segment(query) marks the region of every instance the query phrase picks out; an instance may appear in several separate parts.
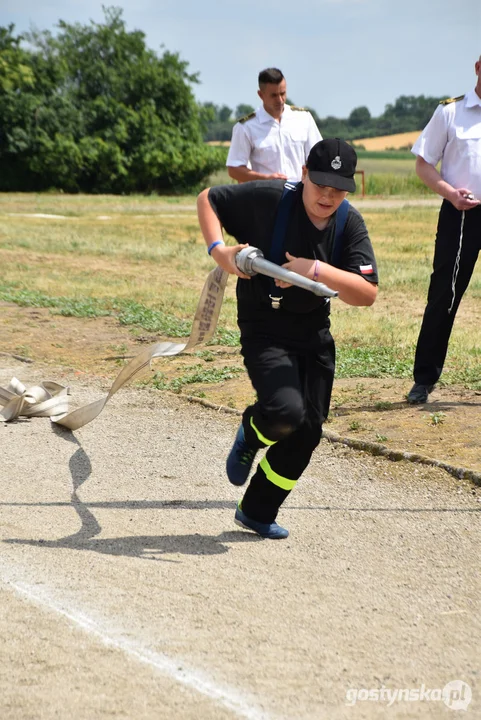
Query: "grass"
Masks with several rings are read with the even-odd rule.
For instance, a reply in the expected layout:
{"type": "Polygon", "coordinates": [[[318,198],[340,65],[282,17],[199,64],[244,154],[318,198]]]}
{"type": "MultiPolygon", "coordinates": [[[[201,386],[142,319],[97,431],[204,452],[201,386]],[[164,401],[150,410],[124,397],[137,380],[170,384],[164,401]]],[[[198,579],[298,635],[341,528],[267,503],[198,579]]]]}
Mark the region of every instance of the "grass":
{"type": "MultiPolygon", "coordinates": [[[[388,377],[411,378],[414,350],[422,318],[431,271],[437,212],[435,208],[412,207],[404,209],[365,211],[363,216],[370,231],[379,267],[380,287],[377,302],[370,308],[355,308],[336,301],[332,302],[333,326],[338,348],[337,377],[388,377]]],[[[461,305],[454,327],[442,380],[446,384],[458,383],[473,389],[481,389],[481,374],[479,370],[481,343],[478,328],[478,320],[481,309],[481,272],[476,268],[471,283],[461,305]]]]}
{"type": "MultiPolygon", "coordinates": [[[[207,254],[199,231],[192,197],[179,197],[176,205],[165,198],[88,196],[2,194],[0,198],[0,300],[25,306],[49,308],[52,313],[82,318],[112,316],[136,334],[142,329],[162,337],[177,338],[187,337],[205,278],[214,265],[207,254]],[[66,220],[27,217],[11,213],[44,212],[68,215],[66,220]]],[[[422,317],[431,268],[437,213],[437,208],[408,206],[401,209],[370,209],[363,212],[377,256],[381,283],[378,300],[372,308],[355,308],[332,300],[332,325],[337,347],[337,377],[348,378],[410,377],[416,340],[422,317]]],[[[445,384],[457,383],[473,389],[481,389],[480,373],[481,343],[478,326],[481,309],[481,272],[476,269],[455,323],[443,378],[445,384]]],[[[231,278],[228,284],[216,335],[199,359],[203,367],[212,366],[216,346],[238,347],[239,334],[236,325],[235,281],[231,278]]],[[[199,368],[183,371],[186,385],[191,376],[201,377],[199,368]]],[[[211,372],[205,382],[223,382],[222,375],[211,372]]]]}
{"type": "MultiPolygon", "coordinates": [[[[388,150],[384,151],[366,150],[361,150],[356,148],[359,163],[366,160],[389,161],[396,160],[394,161],[407,160],[412,163],[411,167],[413,167],[415,156],[408,150],[388,150]]],[[[397,163],[391,167],[399,168],[397,163]]],[[[356,141],[354,141],[354,146],[356,145],[356,141]]]]}
{"type": "MultiPolygon", "coordinates": [[[[25,289],[19,289],[0,283],[0,300],[14,303],[20,306],[50,308],[53,313],[65,316],[81,318],[91,318],[109,316],[116,317],[121,325],[135,326],[150,332],[173,338],[182,338],[188,336],[191,330],[191,321],[182,319],[158,309],[152,308],[137,302],[119,298],[76,298],[61,296],[49,296],[38,292],[25,289]]],[[[237,346],[239,342],[239,333],[235,330],[227,330],[223,328],[218,328],[217,337],[211,344],[221,344],[227,346],[237,346]]]]}
{"type": "Polygon", "coordinates": [[[423,184],[415,173],[394,173],[390,172],[371,174],[368,171],[365,177],[365,195],[392,196],[400,195],[405,196],[427,196],[434,197],[432,191],[423,184]]]}
{"type": "Polygon", "coordinates": [[[183,369],[185,374],[169,381],[164,373],[155,373],[153,378],[150,384],[157,389],[166,389],[179,394],[185,385],[200,383],[210,384],[222,382],[233,378],[240,374],[245,372],[244,368],[225,366],[221,368],[203,368],[201,363],[183,369]]]}
{"type": "MultiPolygon", "coordinates": [[[[378,196],[435,197],[431,190],[421,182],[415,172],[415,157],[403,157],[399,159],[371,157],[377,153],[366,153],[367,157],[359,157],[358,170],[364,172],[365,186],[365,196],[378,196]]],[[[229,184],[236,184],[228,175],[227,170],[220,170],[208,180],[208,185],[229,184]]],[[[361,192],[361,174],[356,174],[357,193],[361,192]]]]}
{"type": "MultiPolygon", "coordinates": [[[[422,192],[427,193],[431,192],[421,184],[415,173],[415,156],[408,152],[381,153],[377,152],[359,152],[357,169],[365,172],[366,188],[366,194],[418,194],[422,192]]],[[[222,169],[211,176],[208,181],[208,185],[227,184],[234,184],[235,181],[230,178],[226,169],[222,169]]],[[[359,187],[361,182],[359,174],[357,180],[359,187]]]]}
{"type": "Polygon", "coordinates": [[[446,419],[446,414],[441,411],[437,411],[439,412],[434,412],[429,414],[429,420],[430,424],[434,426],[438,426],[444,423],[446,419]]]}
{"type": "MultiPolygon", "coordinates": [[[[119,196],[115,195],[90,195],[59,193],[12,193],[0,194],[0,207],[4,212],[15,213],[37,213],[66,216],[68,218],[89,215],[114,216],[119,214],[133,216],[141,214],[154,214],[161,209],[177,211],[187,202],[190,206],[195,200],[194,196],[140,195],[119,196]]],[[[62,218],[52,219],[54,224],[62,224],[62,218]]]]}

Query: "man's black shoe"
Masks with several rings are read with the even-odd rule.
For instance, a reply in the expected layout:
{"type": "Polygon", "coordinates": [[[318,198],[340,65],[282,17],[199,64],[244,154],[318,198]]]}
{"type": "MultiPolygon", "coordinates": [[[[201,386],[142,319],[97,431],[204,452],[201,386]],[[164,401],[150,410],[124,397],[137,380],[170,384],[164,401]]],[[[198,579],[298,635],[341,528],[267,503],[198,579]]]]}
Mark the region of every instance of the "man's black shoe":
{"type": "Polygon", "coordinates": [[[434,385],[426,385],[415,383],[414,384],[407,396],[407,402],[410,404],[425,404],[428,400],[428,395],[434,390],[434,385]]]}

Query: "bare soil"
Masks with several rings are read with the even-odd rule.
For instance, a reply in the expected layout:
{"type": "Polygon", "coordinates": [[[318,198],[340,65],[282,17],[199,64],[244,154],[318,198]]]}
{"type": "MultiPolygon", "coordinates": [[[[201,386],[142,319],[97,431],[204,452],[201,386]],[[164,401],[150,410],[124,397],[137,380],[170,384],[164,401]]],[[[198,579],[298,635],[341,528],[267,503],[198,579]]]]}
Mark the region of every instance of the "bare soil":
{"type": "MultiPolygon", "coordinates": [[[[388,449],[414,453],[441,461],[455,467],[481,473],[481,439],[478,431],[481,418],[481,394],[455,386],[437,388],[426,405],[410,406],[404,401],[412,381],[395,379],[358,379],[336,379],[330,416],[326,429],[345,438],[384,445],[388,449]]],[[[104,380],[106,389],[125,363],[147,345],[159,341],[158,336],[147,333],[135,338],[129,328],[121,325],[113,318],[80,319],[55,315],[45,308],[21,308],[12,304],[0,303],[0,353],[24,358],[25,366],[24,375],[18,379],[29,385],[29,363],[34,362],[45,363],[52,368],[50,379],[62,382],[62,376],[93,376],[104,380]]],[[[214,384],[204,383],[185,385],[181,394],[202,397],[207,402],[240,410],[254,398],[248,377],[243,373],[233,379],[214,384]]],[[[164,373],[170,379],[181,376],[186,366],[193,363],[193,358],[187,354],[156,361],[152,370],[164,373]]],[[[208,367],[242,366],[242,361],[237,349],[214,347],[215,358],[208,367]]],[[[134,382],[148,380],[147,374],[137,378],[134,382]]]]}

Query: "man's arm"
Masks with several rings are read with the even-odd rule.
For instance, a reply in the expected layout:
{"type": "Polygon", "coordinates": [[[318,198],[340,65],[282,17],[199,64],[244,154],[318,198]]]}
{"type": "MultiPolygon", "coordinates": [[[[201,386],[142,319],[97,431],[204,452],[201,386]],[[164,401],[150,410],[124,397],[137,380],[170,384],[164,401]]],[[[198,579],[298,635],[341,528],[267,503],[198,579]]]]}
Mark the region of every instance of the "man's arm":
{"type": "Polygon", "coordinates": [[[275,179],[283,179],[287,180],[287,176],[283,174],[279,173],[266,174],[251,170],[246,166],[227,166],[229,176],[240,183],[256,180],[275,179]]]}
{"type": "Polygon", "coordinates": [[[267,174],[252,170],[248,166],[253,149],[246,130],[241,123],[236,123],[233,129],[231,142],[226,163],[229,176],[240,183],[256,180],[275,179],[283,179],[288,180],[286,175],[278,173],[267,174]]]}
{"type": "Polygon", "coordinates": [[[219,219],[213,209],[208,198],[209,187],[198,195],[197,202],[197,210],[200,228],[204,238],[207,247],[218,240],[222,242],[211,250],[211,255],[215,261],[222,269],[231,274],[235,274],[244,279],[250,279],[250,277],[240,272],[237,267],[235,261],[236,254],[248,245],[244,244],[228,247],[224,245],[222,226],[219,219]]]}
{"type": "Polygon", "coordinates": [[[467,188],[455,188],[443,179],[435,167],[429,163],[421,156],[417,154],[416,161],[416,172],[425,185],[445,199],[452,203],[455,208],[459,210],[469,210],[479,205],[479,201],[475,199],[471,200],[464,196],[471,194],[471,191],[467,188]]]}

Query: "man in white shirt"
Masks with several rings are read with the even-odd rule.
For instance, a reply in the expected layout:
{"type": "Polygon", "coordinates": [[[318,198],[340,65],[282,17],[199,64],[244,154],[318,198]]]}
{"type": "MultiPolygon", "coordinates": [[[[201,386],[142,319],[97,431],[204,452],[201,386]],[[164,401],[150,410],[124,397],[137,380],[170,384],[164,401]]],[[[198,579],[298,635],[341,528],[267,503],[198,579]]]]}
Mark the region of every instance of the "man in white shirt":
{"type": "Polygon", "coordinates": [[[423,182],[444,199],[439,216],[433,265],[427,303],[417,344],[414,367],[414,384],[407,397],[409,404],[425,403],[441,375],[456,312],[472,275],[481,247],[481,56],[475,64],[477,79],[475,89],[462,96],[442,101],[411,151],[416,155],[416,172],[423,182]],[[441,160],[441,172],[435,168],[441,160]]]}
{"type": "Polygon", "coordinates": [[[240,182],[269,179],[283,179],[297,182],[301,180],[302,170],[310,150],[322,137],[310,112],[302,108],[286,105],[286,81],[281,71],[276,68],[268,68],[259,73],[259,87],[258,94],[262,101],[262,106],[252,113],[242,118],[234,125],[231,143],[226,163],[230,177],[240,182]]]}

